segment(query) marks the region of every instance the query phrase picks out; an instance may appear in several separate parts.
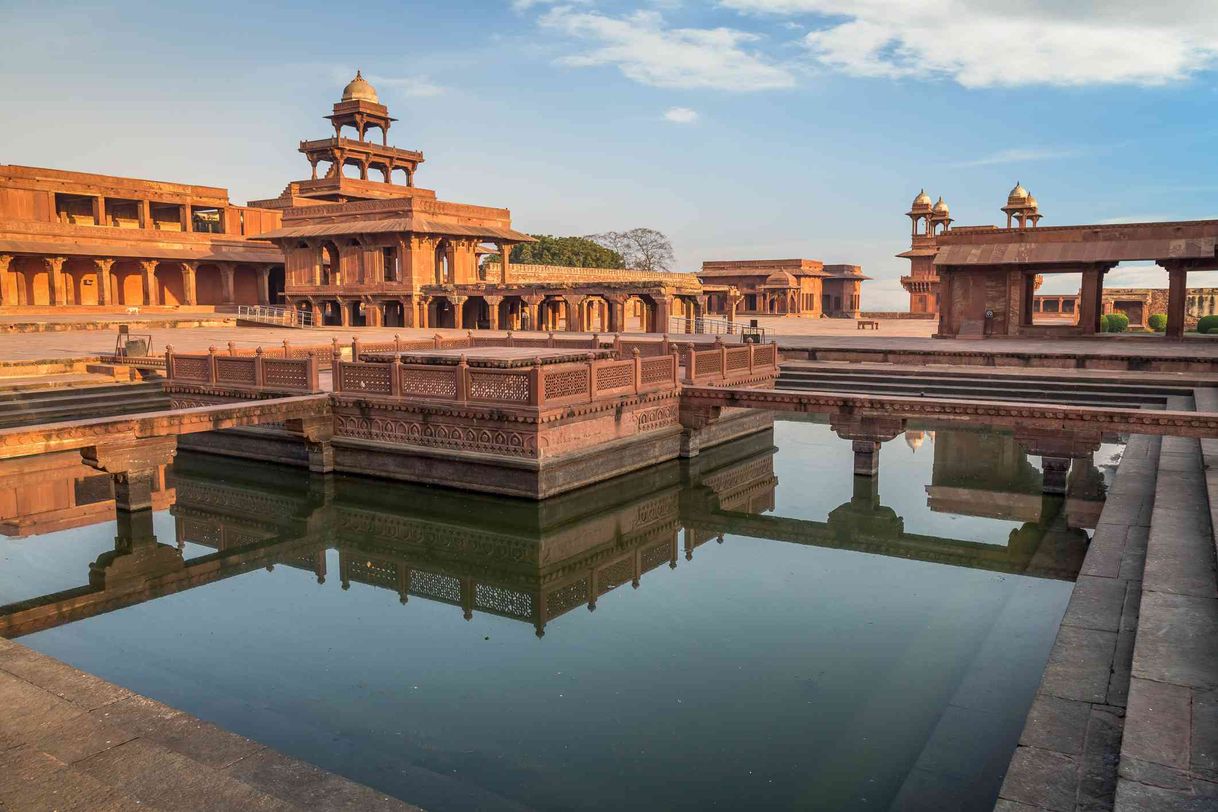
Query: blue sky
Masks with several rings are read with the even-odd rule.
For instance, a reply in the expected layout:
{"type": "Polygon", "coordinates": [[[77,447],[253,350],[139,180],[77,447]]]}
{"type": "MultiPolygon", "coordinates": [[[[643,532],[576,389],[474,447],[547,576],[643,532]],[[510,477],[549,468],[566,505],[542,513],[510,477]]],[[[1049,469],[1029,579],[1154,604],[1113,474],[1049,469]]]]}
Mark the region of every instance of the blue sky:
{"type": "MultiPolygon", "coordinates": [[[[861,264],[876,280],[864,289],[865,308],[887,309],[907,303],[895,280],[908,266],[892,256],[908,246],[907,206],[920,188],[948,200],[958,224],[998,223],[1006,193],[1018,179],[1038,197],[1047,224],[1218,217],[1217,124],[1214,61],[1218,53],[1218,7],[1210,0],[1029,0],[1016,4],[991,0],[692,0],[548,2],[544,0],[324,3],[29,3],[0,0],[0,161],[225,186],[236,202],[273,195],[309,170],[295,144],[328,133],[323,116],[358,66],[398,118],[390,141],[426,154],[417,182],[448,200],[510,207],[518,229],[571,235],[649,225],[671,236],[681,270],[695,270],[703,259],[802,257],[861,264]]],[[[1164,283],[1163,274],[1135,269],[1111,274],[1109,284],[1164,283]]]]}

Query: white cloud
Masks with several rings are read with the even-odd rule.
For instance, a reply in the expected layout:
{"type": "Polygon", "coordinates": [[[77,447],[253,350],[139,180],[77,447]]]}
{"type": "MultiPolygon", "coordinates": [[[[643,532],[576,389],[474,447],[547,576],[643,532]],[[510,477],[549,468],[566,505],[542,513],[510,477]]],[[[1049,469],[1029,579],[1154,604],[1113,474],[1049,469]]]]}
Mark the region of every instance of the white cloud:
{"type": "Polygon", "coordinates": [[[627,77],[642,84],[670,88],[705,88],[733,91],[753,91],[791,87],[795,84],[794,76],[785,67],[771,62],[747,47],[759,39],[755,34],[728,28],[666,28],[661,15],[652,11],[637,11],[625,17],[610,17],[599,13],[579,11],[568,7],[555,7],[541,17],[541,26],[593,44],[587,51],[559,60],[563,64],[580,67],[614,65],[627,77]]]}
{"type": "Polygon", "coordinates": [[[563,4],[564,5],[587,5],[591,0],[512,0],[512,7],[518,11],[525,11],[537,6],[563,4]]]}
{"type": "Polygon", "coordinates": [[[690,124],[694,123],[698,120],[699,116],[698,112],[690,108],[677,106],[670,108],[664,112],[663,118],[669,122],[681,124],[690,124]]]}
{"type": "Polygon", "coordinates": [[[975,159],[959,162],[953,165],[960,167],[973,167],[1049,160],[1076,156],[1080,154],[1080,150],[1070,149],[1053,149],[1030,147],[1032,148],[1012,148],[1000,150],[994,153],[975,159]]]}
{"type": "Polygon", "coordinates": [[[1218,19],[1212,0],[1107,0],[1083,3],[1076,0],[922,0],[721,0],[721,5],[740,11],[807,17],[810,30],[803,42],[816,60],[826,67],[856,76],[896,78],[950,78],[967,87],[1114,84],[1156,85],[1182,80],[1214,64],[1218,54],[1218,19]]]}
{"type": "Polygon", "coordinates": [[[435,83],[426,75],[416,75],[418,76],[397,77],[367,76],[368,81],[383,95],[386,91],[393,91],[398,95],[410,97],[428,97],[440,95],[445,92],[445,88],[435,83]]]}

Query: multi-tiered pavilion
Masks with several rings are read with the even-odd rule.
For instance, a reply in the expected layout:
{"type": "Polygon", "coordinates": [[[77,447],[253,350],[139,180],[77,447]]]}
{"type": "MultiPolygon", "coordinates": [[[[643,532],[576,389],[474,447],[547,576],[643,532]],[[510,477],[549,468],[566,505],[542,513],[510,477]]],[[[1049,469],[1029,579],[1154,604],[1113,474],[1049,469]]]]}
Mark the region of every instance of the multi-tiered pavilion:
{"type": "Polygon", "coordinates": [[[388,146],[387,132],[393,120],[372,85],[357,73],[328,117],[336,135],[299,144],[312,169],[311,178],[291,183],[277,199],[256,201],[254,205],[283,212],[282,226],[257,237],[274,243],[284,253],[286,272],[285,300],[290,306],[313,313],[314,323],[344,325],[572,330],[666,330],[670,316],[697,316],[704,311],[704,295],[694,275],[630,270],[514,265],[510,260],[511,247],[533,239],[512,228],[510,210],[438,200],[435,192],[415,185],[415,173],[424,159],[421,152],[388,146]],[[380,130],[380,143],[368,140],[369,131],[380,130]]]}

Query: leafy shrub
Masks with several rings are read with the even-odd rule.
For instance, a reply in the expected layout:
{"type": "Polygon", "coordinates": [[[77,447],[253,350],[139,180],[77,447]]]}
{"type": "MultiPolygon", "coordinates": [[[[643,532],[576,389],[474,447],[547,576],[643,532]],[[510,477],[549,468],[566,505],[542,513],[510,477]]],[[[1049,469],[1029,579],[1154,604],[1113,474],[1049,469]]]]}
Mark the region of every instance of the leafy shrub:
{"type": "Polygon", "coordinates": [[[1202,316],[1198,321],[1197,330],[1199,333],[1206,334],[1218,328],[1218,315],[1202,316]]]}
{"type": "Polygon", "coordinates": [[[1154,332],[1164,332],[1167,324],[1167,318],[1165,314],[1153,314],[1148,317],[1147,324],[1154,332]]]}
{"type": "Polygon", "coordinates": [[[1129,326],[1129,318],[1125,313],[1115,312],[1107,315],[1107,332],[1114,333],[1122,333],[1127,331],[1129,326]]]}
{"type": "Polygon", "coordinates": [[[1104,333],[1109,332],[1109,317],[1105,314],[1101,314],[1099,318],[1099,332],[1104,333]]]}

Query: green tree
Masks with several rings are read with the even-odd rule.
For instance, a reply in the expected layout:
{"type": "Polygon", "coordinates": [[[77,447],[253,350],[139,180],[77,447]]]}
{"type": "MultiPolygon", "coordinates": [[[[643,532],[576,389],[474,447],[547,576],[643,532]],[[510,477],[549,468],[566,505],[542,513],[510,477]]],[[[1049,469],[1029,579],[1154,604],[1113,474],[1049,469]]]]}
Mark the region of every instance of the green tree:
{"type": "MultiPolygon", "coordinates": [[[[621,255],[586,238],[573,236],[564,237],[548,235],[532,235],[537,242],[513,245],[511,252],[512,263],[598,268],[625,268],[625,263],[621,255]]],[[[487,257],[488,261],[499,262],[498,254],[487,257]]]]}

